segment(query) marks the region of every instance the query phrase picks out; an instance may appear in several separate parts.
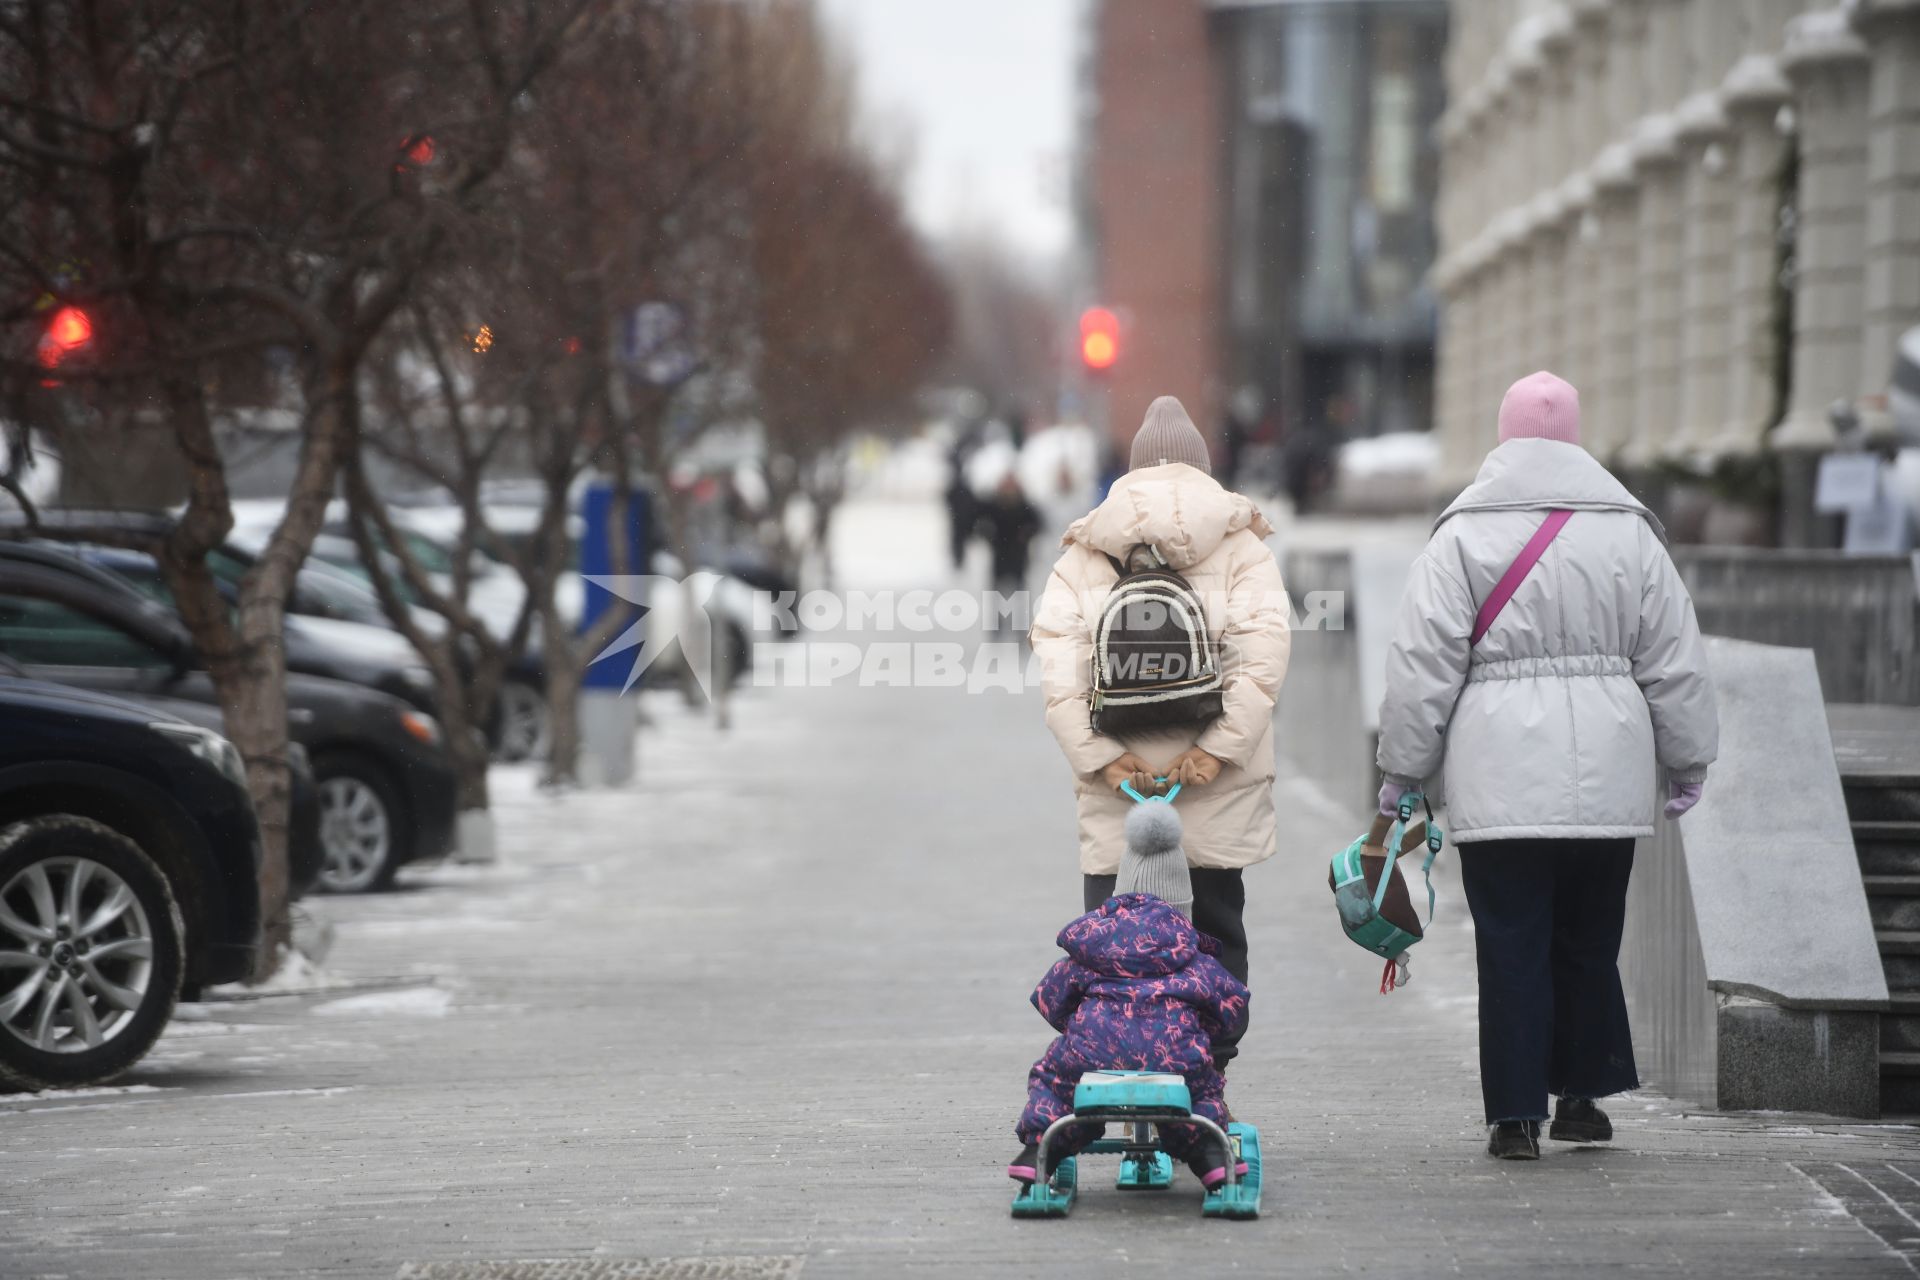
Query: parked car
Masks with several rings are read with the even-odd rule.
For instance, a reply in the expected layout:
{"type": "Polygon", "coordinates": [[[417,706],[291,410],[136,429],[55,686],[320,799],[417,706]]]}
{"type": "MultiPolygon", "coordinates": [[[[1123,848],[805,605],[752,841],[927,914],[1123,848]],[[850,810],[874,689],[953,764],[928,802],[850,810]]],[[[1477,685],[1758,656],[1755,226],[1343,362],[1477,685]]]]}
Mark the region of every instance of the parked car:
{"type": "Polygon", "coordinates": [[[0,1086],[31,1089],[83,1086],[108,1080],[138,1061],[159,1037],[183,989],[240,979],[250,971],[259,937],[259,837],[238,754],[224,737],[122,700],[35,680],[0,676],[0,903],[0,1086]]]}
{"type": "MultiPolygon", "coordinates": [[[[495,758],[509,763],[544,757],[550,740],[544,666],[541,658],[537,624],[531,625],[525,648],[506,670],[484,725],[495,758]]],[[[469,601],[477,619],[499,639],[510,632],[524,593],[512,571],[494,564],[476,579],[469,601]]],[[[352,539],[344,534],[323,532],[314,539],[308,564],[324,566],[327,571],[347,578],[371,595],[370,576],[352,539]]],[[[388,555],[384,566],[402,600],[414,606],[417,614],[434,619],[433,626],[444,626],[444,619],[424,608],[403,578],[398,558],[388,555]]],[[[451,579],[441,579],[435,566],[445,567],[450,561],[430,558],[421,562],[438,590],[450,589],[451,579]]]]}
{"type": "MultiPolygon", "coordinates": [[[[388,627],[383,616],[370,624],[359,602],[350,600],[327,570],[301,568],[290,595],[283,634],[289,671],[349,681],[399,697],[431,715],[438,712],[433,676],[409,642],[388,627]]],[[[45,543],[59,553],[77,555],[110,570],[171,609],[175,602],[155,560],[144,553],[92,543],[45,543]]],[[[165,513],[139,510],[51,508],[38,513],[42,528],[108,527],[148,536],[165,535],[175,518],[165,513]]],[[[254,561],[254,553],[231,539],[208,555],[206,565],[229,600],[237,598],[238,582],[254,561]]],[[[0,517],[0,530],[24,535],[25,524],[18,516],[0,517]]]]}
{"type": "MultiPolygon", "coordinates": [[[[549,739],[544,669],[539,656],[538,627],[534,626],[522,654],[507,667],[494,703],[481,720],[495,758],[508,762],[544,757],[549,739]]],[[[335,511],[325,531],[315,538],[301,576],[313,574],[316,594],[324,577],[326,589],[343,601],[353,591],[362,597],[354,620],[368,620],[369,610],[380,626],[390,626],[340,511],[335,511]]],[[[525,593],[516,576],[502,566],[480,561],[468,601],[477,618],[499,638],[510,632],[525,593]]],[[[249,564],[283,510],[274,504],[255,501],[235,504],[236,527],[227,544],[228,553],[244,555],[249,564]]],[[[385,567],[401,599],[413,607],[415,621],[435,634],[446,626],[444,618],[424,607],[404,579],[397,557],[387,556],[385,567]]],[[[424,540],[415,549],[419,563],[439,591],[451,587],[451,552],[438,545],[424,540]]]]}
{"type": "MultiPolygon", "coordinates": [[[[323,867],[324,851],[321,839],[318,789],[307,752],[299,742],[290,742],[288,750],[290,773],[289,856],[290,897],[297,900],[315,889],[323,867]]],[[[121,700],[149,708],[164,717],[172,717],[217,733],[225,734],[220,707],[163,695],[126,695],[121,700]]],[[[0,654],[0,678],[28,679],[27,671],[5,656],[0,654]]]]}
{"type": "MultiPolygon", "coordinates": [[[[756,624],[755,588],[727,571],[711,571],[714,584],[705,605],[726,639],[732,677],[736,683],[751,672],[751,642],[756,624]]],[[[507,547],[526,550],[538,525],[539,509],[518,500],[524,491],[502,484],[491,491],[500,497],[483,508],[490,528],[507,547]]],[[[451,567],[450,546],[464,516],[458,509],[416,505],[398,516],[410,545],[418,548],[440,546],[443,563],[451,567]]],[[[567,621],[577,623],[585,606],[585,584],[578,570],[579,539],[584,531],[584,521],[570,514],[567,525],[570,559],[555,585],[556,604],[567,621]]],[[[654,591],[645,610],[650,630],[658,628],[669,636],[680,635],[686,600],[678,591],[654,591]]],[[[654,576],[679,581],[688,576],[688,569],[677,555],[664,549],[665,531],[656,518],[650,537],[654,545],[646,571],[654,576]]],[[[681,683],[687,672],[686,656],[677,646],[660,655],[645,677],[650,685],[681,683]]],[[[504,565],[496,562],[491,574],[513,579],[512,592],[520,591],[518,578],[504,565]]],[[[788,638],[788,633],[777,625],[767,638],[788,638]]],[[[509,594],[505,588],[497,590],[500,598],[509,594]]],[[[511,595],[516,608],[519,594],[511,595]]]]}
{"type": "MultiPolygon", "coordinates": [[[[402,864],[446,855],[455,832],[456,780],[437,720],[388,694],[337,680],[290,674],[286,682],[290,737],[307,749],[317,785],[323,862],[318,886],[331,892],[353,892],[384,887],[402,864]]],[[[0,544],[0,651],[32,675],[115,695],[162,696],[215,706],[217,697],[184,629],[172,612],[105,570],[52,548],[31,544],[0,544]]]]}

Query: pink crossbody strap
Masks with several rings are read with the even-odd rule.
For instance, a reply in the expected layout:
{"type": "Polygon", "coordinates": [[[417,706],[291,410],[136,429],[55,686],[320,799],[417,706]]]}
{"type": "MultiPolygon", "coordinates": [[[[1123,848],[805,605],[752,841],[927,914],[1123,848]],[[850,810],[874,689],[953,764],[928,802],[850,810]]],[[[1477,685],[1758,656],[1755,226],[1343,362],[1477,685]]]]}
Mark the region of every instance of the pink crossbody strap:
{"type": "Polygon", "coordinates": [[[1478,611],[1470,640],[1470,646],[1478,644],[1519,587],[1570,518],[1572,510],[1556,509],[1551,511],[1509,567],[1478,611]]]}

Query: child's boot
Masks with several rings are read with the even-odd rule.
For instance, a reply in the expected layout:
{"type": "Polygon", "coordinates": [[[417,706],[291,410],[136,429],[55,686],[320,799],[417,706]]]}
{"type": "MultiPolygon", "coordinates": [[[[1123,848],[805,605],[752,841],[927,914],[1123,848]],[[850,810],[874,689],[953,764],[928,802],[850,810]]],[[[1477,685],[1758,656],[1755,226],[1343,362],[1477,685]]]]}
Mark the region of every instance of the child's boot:
{"type": "Polygon", "coordinates": [[[1023,1185],[1030,1185],[1037,1180],[1038,1174],[1037,1168],[1038,1148],[1037,1143],[1027,1143],[1007,1167],[1007,1176],[1023,1185]]]}
{"type": "MultiPolygon", "coordinates": [[[[1187,1164],[1206,1190],[1211,1191],[1224,1183],[1227,1177],[1226,1165],[1229,1155],[1217,1137],[1207,1135],[1197,1139],[1187,1158],[1187,1164]]],[[[1246,1178],[1250,1168],[1244,1161],[1236,1162],[1234,1173],[1237,1178],[1246,1178]]]]}

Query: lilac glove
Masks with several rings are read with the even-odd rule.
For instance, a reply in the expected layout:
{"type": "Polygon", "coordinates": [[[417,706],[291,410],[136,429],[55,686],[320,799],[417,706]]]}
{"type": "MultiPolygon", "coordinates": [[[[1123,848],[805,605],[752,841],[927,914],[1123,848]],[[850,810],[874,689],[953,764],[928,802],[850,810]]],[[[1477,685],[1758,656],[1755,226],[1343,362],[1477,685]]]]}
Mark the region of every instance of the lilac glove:
{"type": "Polygon", "coordinates": [[[1389,778],[1383,781],[1379,792],[1378,811],[1382,816],[1397,817],[1400,801],[1413,788],[1389,778]]]}
{"type": "Polygon", "coordinates": [[[1702,797],[1704,781],[1684,783],[1669,780],[1670,798],[1664,806],[1664,815],[1671,819],[1676,819],[1690,810],[1702,797]]]}

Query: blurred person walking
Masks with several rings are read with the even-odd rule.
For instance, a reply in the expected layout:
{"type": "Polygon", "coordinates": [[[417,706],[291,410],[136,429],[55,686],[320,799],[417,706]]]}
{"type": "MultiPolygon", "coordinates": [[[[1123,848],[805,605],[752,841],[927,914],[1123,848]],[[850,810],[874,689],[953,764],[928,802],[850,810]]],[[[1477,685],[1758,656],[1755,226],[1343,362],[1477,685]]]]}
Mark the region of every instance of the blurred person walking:
{"type": "Polygon", "coordinates": [[[991,581],[994,590],[1007,598],[1025,590],[1031,559],[1031,542],[1040,533],[1043,521],[1040,512],[1026,496],[1016,475],[1010,472],[1000,479],[992,499],[981,506],[978,527],[988,544],[991,555],[991,581]]]}
{"type": "Polygon", "coordinates": [[[977,428],[962,433],[950,449],[948,457],[950,474],[943,496],[949,519],[949,539],[951,562],[956,572],[964,568],[968,543],[976,532],[980,504],[970,485],[967,474],[969,461],[979,444],[977,428]]]}
{"type": "Polygon", "coordinates": [[[1470,486],[1446,509],[1410,577],[1388,654],[1378,756],[1381,814],[1394,812],[1402,796],[1439,773],[1474,924],[1478,965],[1481,1081],[1490,1155],[1534,1160],[1549,1093],[1558,1097],[1550,1138],[1606,1142],[1612,1126],[1594,1100],[1638,1085],[1618,959],[1635,839],[1655,832],[1656,765],[1666,770],[1665,816],[1676,819],[1698,800],[1718,743],[1717,713],[1692,602],[1670,559],[1658,520],[1580,445],[1578,393],[1560,378],[1542,371],[1513,384],[1499,408],[1497,445],[1470,486]]]}
{"type": "MultiPolygon", "coordinates": [[[[1095,911],[1113,894],[1131,802],[1120,790],[1130,782],[1143,796],[1159,791],[1156,776],[1179,782],[1194,900],[1192,923],[1219,943],[1219,961],[1243,984],[1249,976],[1242,871],[1275,853],[1273,712],[1290,651],[1287,601],[1277,563],[1263,540],[1273,529],[1248,499],[1225,489],[1212,477],[1208,446],[1177,399],[1163,396],[1152,404],[1131,446],[1130,466],[1094,511],[1068,527],[1030,635],[1040,659],[1047,721],[1071,767],[1079,817],[1083,907],[1095,911]],[[1110,737],[1092,728],[1092,665],[1099,608],[1121,577],[1120,565],[1144,544],[1164,567],[1183,577],[1203,604],[1207,633],[1222,656],[1221,713],[1209,722],[1164,726],[1110,737]]],[[[1237,1035],[1212,1044],[1214,1061],[1222,1066],[1237,1054],[1237,1035]]]]}

